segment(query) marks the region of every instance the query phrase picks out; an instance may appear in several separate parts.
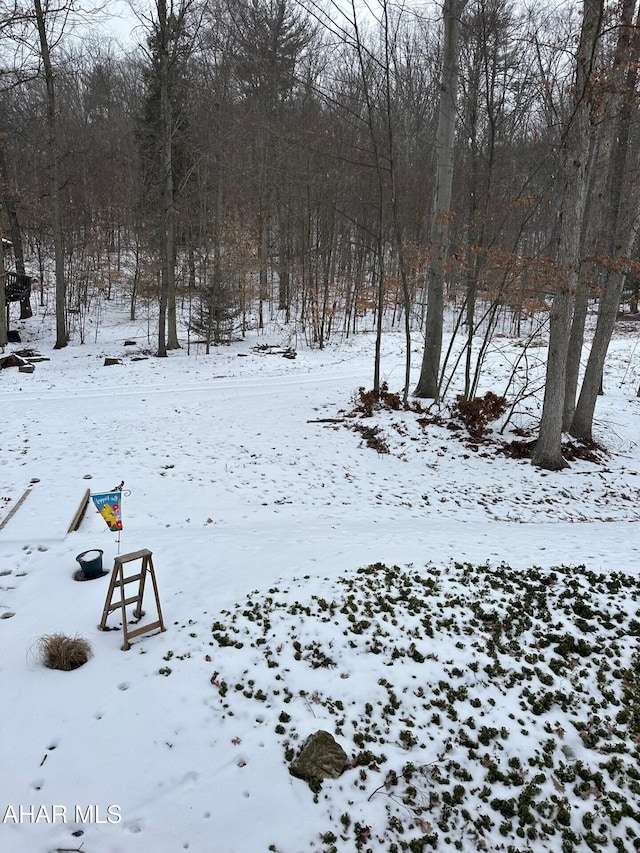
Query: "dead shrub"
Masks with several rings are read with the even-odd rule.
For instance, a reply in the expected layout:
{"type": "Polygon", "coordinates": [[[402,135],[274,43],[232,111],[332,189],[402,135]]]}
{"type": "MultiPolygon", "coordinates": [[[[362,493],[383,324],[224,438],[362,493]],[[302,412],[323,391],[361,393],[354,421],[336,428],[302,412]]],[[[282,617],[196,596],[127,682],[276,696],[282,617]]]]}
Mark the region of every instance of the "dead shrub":
{"type": "Polygon", "coordinates": [[[499,418],[507,410],[507,402],[505,397],[497,395],[490,391],[482,397],[477,397],[469,400],[461,395],[457,397],[452,409],[452,415],[461,420],[472,438],[479,439],[485,436],[488,431],[488,425],[499,418]]]}
{"type": "MultiPolygon", "coordinates": [[[[562,455],[568,462],[577,461],[585,461],[593,463],[600,463],[606,455],[606,449],[593,440],[575,440],[562,442],[562,455]]],[[[507,442],[498,448],[499,452],[513,459],[526,459],[532,456],[537,439],[507,442]]]]}
{"type": "Polygon", "coordinates": [[[562,444],[562,453],[567,461],[573,461],[577,460],[595,463],[600,463],[607,454],[606,448],[593,440],[587,439],[569,440],[562,444]]]}
{"type": "Polygon", "coordinates": [[[499,448],[499,452],[502,453],[512,459],[518,460],[531,458],[536,444],[536,439],[531,440],[515,440],[505,443],[499,448]]]}
{"type": "Polygon", "coordinates": [[[91,644],[84,638],[79,636],[69,637],[60,633],[42,636],[38,641],[38,648],[44,665],[48,668],[65,671],[75,670],[87,662],[92,653],[91,644]]]}
{"type": "Polygon", "coordinates": [[[389,392],[387,383],[383,383],[378,391],[371,389],[366,391],[364,387],[359,387],[356,402],[356,411],[366,417],[371,417],[375,410],[386,408],[396,411],[402,408],[402,401],[399,395],[391,392],[389,392]]]}
{"type": "Polygon", "coordinates": [[[358,414],[367,417],[371,417],[375,411],[383,410],[423,412],[421,405],[417,401],[409,402],[404,402],[399,393],[390,392],[387,383],[383,382],[378,391],[371,389],[366,391],[364,387],[359,388],[354,401],[355,405],[355,411],[351,414],[358,414]]]}

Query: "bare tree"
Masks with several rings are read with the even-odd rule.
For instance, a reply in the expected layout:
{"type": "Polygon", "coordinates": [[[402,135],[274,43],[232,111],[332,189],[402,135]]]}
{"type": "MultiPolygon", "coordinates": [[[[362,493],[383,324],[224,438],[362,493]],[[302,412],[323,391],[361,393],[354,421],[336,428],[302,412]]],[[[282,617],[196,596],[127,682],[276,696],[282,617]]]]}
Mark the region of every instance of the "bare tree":
{"type": "Polygon", "coordinates": [[[5,292],[6,282],[6,276],[4,262],[4,247],[1,228],[0,230],[0,347],[4,348],[8,342],[8,331],[5,292]]]}
{"type": "Polygon", "coordinates": [[[178,348],[176,301],[176,193],[177,148],[184,132],[185,115],[180,103],[186,89],[185,78],[187,64],[193,48],[194,33],[190,27],[194,0],[155,0],[154,14],[148,23],[149,31],[147,47],[148,62],[145,72],[147,86],[145,116],[141,132],[147,178],[157,196],[156,218],[160,259],[160,301],[157,355],[164,358],[169,350],[178,348]]]}
{"type": "MultiPolygon", "coordinates": [[[[8,171],[5,155],[3,141],[0,134],[0,193],[7,218],[15,262],[16,272],[24,276],[26,272],[24,262],[24,256],[22,238],[22,232],[18,215],[17,202],[18,192],[11,186],[8,171]]],[[[32,316],[32,311],[29,296],[20,299],[20,319],[27,319],[32,316]]]]}
{"type": "Polygon", "coordinates": [[[585,211],[588,184],[586,179],[589,150],[590,85],[603,24],[604,0],[584,0],[584,11],[580,37],[575,63],[575,82],[572,107],[562,142],[563,168],[563,187],[557,223],[557,261],[559,270],[550,315],[550,327],[545,390],[539,433],[532,459],[536,466],[550,470],[560,470],[568,465],[562,454],[562,433],[567,363],[572,311],[572,295],[576,292],[580,254],[580,239],[585,211]]]}
{"type": "Polygon", "coordinates": [[[420,376],[414,393],[417,397],[440,399],[440,383],[439,372],[442,347],[444,300],[444,275],[450,217],[454,163],[454,146],[459,72],[458,57],[458,42],[461,16],[468,0],[445,0],[443,8],[444,34],[444,48],[436,143],[436,180],[430,224],[430,256],[427,268],[427,311],[424,348],[420,376]]]}
{"type": "Polygon", "coordinates": [[[637,210],[638,200],[632,190],[631,200],[625,186],[625,177],[631,130],[632,110],[640,60],[640,11],[634,25],[635,0],[623,0],[617,42],[607,100],[609,108],[614,116],[610,130],[609,156],[606,171],[606,189],[604,201],[604,231],[602,243],[606,266],[599,304],[597,324],[578,401],[570,428],[571,435],[588,440],[592,437],[593,419],[606,356],[613,331],[628,268],[628,259],[636,243],[640,216],[632,214],[633,223],[630,228],[628,218],[621,229],[626,195],[628,208],[637,210]]]}
{"type": "Polygon", "coordinates": [[[259,268],[259,324],[262,329],[264,322],[263,309],[268,293],[268,279],[273,260],[277,255],[279,307],[288,312],[290,299],[289,247],[291,242],[291,216],[288,210],[286,189],[290,182],[287,142],[291,136],[290,122],[297,120],[296,110],[300,87],[301,67],[315,38],[315,32],[308,19],[292,0],[227,0],[229,16],[233,23],[231,33],[235,50],[234,71],[241,98],[246,125],[244,130],[249,132],[248,144],[255,197],[256,249],[259,268]]]}
{"type": "Polygon", "coordinates": [[[66,311],[66,284],[64,264],[64,248],[60,196],[59,151],[55,77],[47,29],[47,10],[43,8],[41,0],[34,0],[35,19],[38,35],[46,91],[47,145],[49,173],[49,182],[50,204],[54,250],[55,278],[56,338],[54,348],[58,349],[66,346],[68,342],[66,311]]]}

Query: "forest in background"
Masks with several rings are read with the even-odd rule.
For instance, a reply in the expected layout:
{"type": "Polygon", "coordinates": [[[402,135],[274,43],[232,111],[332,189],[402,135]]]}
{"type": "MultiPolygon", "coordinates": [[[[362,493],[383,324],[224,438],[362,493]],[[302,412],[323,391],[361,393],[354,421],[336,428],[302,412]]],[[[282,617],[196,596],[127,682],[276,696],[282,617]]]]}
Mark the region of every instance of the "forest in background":
{"type": "Polygon", "coordinates": [[[38,273],[32,299],[55,298],[56,348],[85,335],[87,318],[99,313],[104,299],[127,298],[132,318],[149,299],[158,306],[157,356],[179,346],[178,306],[189,304],[189,331],[210,348],[277,313],[311,344],[323,348],[333,336],[355,334],[363,324],[377,331],[373,392],[380,391],[380,338],[384,322],[401,326],[408,342],[404,392],[440,401],[452,366],[443,329],[444,311],[455,310],[454,333],[463,339],[464,399],[476,399],[487,345],[499,324],[507,322],[514,334],[538,335],[541,323],[549,328],[549,352],[540,430],[533,461],[542,468],[562,469],[562,433],[589,440],[606,353],[621,302],[638,295],[638,61],[640,57],[638,14],[634,0],[515,4],[501,0],[454,0],[408,7],[379,0],[365,7],[310,0],[156,0],[138,16],[137,43],[120,48],[96,24],[101,12],[86,13],[74,0],[26,4],[0,0],[0,229],[12,241],[11,265],[24,274],[26,257],[38,273]],[[418,387],[409,388],[411,335],[426,342],[418,387]],[[596,334],[585,358],[584,332],[589,305],[597,305],[596,334]]]}

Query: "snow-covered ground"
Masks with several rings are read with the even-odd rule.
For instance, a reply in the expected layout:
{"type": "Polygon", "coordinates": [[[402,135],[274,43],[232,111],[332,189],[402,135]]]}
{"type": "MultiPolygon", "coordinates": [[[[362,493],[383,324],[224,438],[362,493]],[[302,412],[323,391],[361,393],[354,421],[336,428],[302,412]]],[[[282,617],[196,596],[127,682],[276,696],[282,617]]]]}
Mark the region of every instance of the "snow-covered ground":
{"type": "MultiPolygon", "coordinates": [[[[561,473],[545,473],[496,453],[493,444],[473,449],[443,425],[420,426],[413,412],[379,411],[372,418],[392,452],[376,453],[353,428],[357,389],[372,386],[374,336],[351,337],[318,352],[299,344],[295,361],[255,345],[291,343],[284,332],[256,335],[207,355],[197,346],[160,359],[147,356],[146,326],[104,319],[94,342],[55,351],[35,320],[6,352],[32,347],[48,358],[27,375],[13,367],[0,371],[0,723],[0,849],[18,853],[81,850],[85,853],[230,853],[427,850],[639,850],[640,793],[637,778],[640,702],[633,656],[639,651],[640,351],[633,326],[619,327],[607,367],[607,393],[598,403],[596,438],[610,451],[599,463],[577,461],[561,473]],[[110,577],[76,583],[76,554],[98,548],[109,571],[119,543],[91,505],[77,532],[66,532],[86,490],[105,491],[124,481],[125,490],[120,553],[151,549],[166,630],[137,638],[125,653],[120,630],[98,631],[110,577]],[[287,771],[304,738],[320,728],[331,732],[350,758],[345,774],[315,791],[287,771]],[[73,672],[49,671],[38,658],[37,638],[57,632],[86,637],[94,650],[89,662],[73,672]]],[[[401,388],[404,366],[402,335],[386,334],[381,372],[391,391],[401,388]]],[[[485,387],[501,392],[519,348],[504,339],[491,355],[485,387]]],[[[144,609],[152,619],[155,605],[148,589],[144,609]]]]}

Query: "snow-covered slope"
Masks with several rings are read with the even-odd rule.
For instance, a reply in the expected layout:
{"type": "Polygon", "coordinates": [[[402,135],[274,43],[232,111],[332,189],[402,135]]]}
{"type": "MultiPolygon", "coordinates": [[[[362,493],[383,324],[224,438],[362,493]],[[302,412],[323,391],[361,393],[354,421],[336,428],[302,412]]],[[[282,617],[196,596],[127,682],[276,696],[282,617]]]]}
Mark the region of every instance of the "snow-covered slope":
{"type": "MultiPolygon", "coordinates": [[[[275,332],[211,351],[176,352],[161,360],[146,356],[142,330],[116,321],[101,328],[97,342],[53,352],[45,340],[24,343],[51,357],[29,374],[0,370],[0,721],[0,847],[13,853],[82,849],[83,853],[239,853],[427,849],[549,850],[634,849],[640,834],[638,789],[625,771],[633,753],[607,751],[613,742],[637,750],[637,736],[615,717],[631,706],[624,682],[637,647],[640,486],[640,401],[635,395],[640,373],[633,334],[619,334],[611,347],[606,396],[599,401],[597,437],[611,452],[598,463],[580,461],[554,475],[496,453],[493,444],[473,451],[443,426],[420,427],[413,413],[380,411],[372,416],[392,452],[376,454],[350,426],[358,387],[371,387],[373,338],[364,334],[316,352],[300,345],[295,361],[253,346],[284,340],[275,332]],[[78,531],[66,533],[85,491],[109,489],[124,480],[122,552],[151,549],[167,631],[137,638],[129,652],[121,651],[122,632],[98,630],[109,579],[75,582],[76,554],[99,547],[110,570],[119,544],[91,505],[78,531]],[[288,761],[308,734],[323,728],[333,732],[353,764],[316,794],[288,773],[288,761]],[[73,673],[47,670],[37,657],[37,638],[54,632],[85,636],[94,647],[91,661],[73,673]],[[595,770],[613,754],[622,764],[576,794],[576,761],[595,770]],[[553,652],[564,636],[581,636],[579,619],[587,619],[589,651],[553,652]],[[602,690],[607,654],[613,670],[597,716],[579,683],[602,690]],[[543,713],[522,697],[529,670],[532,692],[555,694],[543,713]],[[517,803],[526,788],[532,803],[553,802],[519,823],[517,803]],[[622,809],[612,790],[636,812],[612,819],[611,810],[622,809]],[[496,765],[490,795],[482,796],[486,768],[496,765]],[[531,624],[513,627],[517,607],[531,616],[531,624]],[[596,729],[603,732],[586,741],[576,721],[596,729]],[[121,358],[121,364],[104,367],[104,356],[121,358]],[[632,579],[607,586],[607,575],[632,579]],[[478,606],[492,610],[483,623],[478,606]]],[[[383,377],[396,390],[404,370],[401,335],[385,335],[383,377]]],[[[487,375],[503,388],[506,342],[487,375]]]]}

